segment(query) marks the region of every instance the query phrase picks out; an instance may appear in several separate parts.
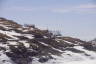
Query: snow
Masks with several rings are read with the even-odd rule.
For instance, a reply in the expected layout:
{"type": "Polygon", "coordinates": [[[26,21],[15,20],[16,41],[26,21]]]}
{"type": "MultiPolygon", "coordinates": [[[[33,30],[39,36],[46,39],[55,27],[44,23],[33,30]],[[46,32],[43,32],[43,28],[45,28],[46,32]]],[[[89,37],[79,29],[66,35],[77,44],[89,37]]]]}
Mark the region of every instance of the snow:
{"type": "MultiPolygon", "coordinates": [[[[96,59],[96,52],[91,51],[87,50],[86,50],[81,46],[76,46],[73,48],[83,51],[89,55],[91,55],[89,58],[91,58],[92,60],[92,58],[96,59]]],[[[88,59],[88,58],[87,58],[87,59],[88,59]]]]}
{"type": "Polygon", "coordinates": [[[27,32],[29,30],[23,30],[23,32],[27,32]]]}
{"type": "Polygon", "coordinates": [[[64,52],[62,50],[54,48],[54,47],[51,48],[60,52],[64,52]]]}
{"type": "Polygon", "coordinates": [[[44,43],[45,42],[39,42],[42,44],[46,46],[50,46],[49,45],[44,43]]]}
{"type": "MultiPolygon", "coordinates": [[[[0,26],[5,27],[3,28],[7,29],[9,28],[4,25],[0,24],[0,26]]],[[[1,23],[1,22],[0,21],[0,23],[1,23]]]]}
{"type": "Polygon", "coordinates": [[[19,39],[16,37],[13,36],[20,36],[22,35],[13,31],[12,32],[6,31],[4,31],[0,30],[0,33],[4,34],[14,39],[19,39]]]}
{"type": "Polygon", "coordinates": [[[0,59],[0,64],[13,64],[11,60],[2,52],[4,51],[0,51],[0,56],[1,54],[0,59]]]}
{"type": "Polygon", "coordinates": [[[74,43],[64,40],[62,41],[69,43],[67,44],[72,44],[74,43]]]}
{"type": "Polygon", "coordinates": [[[47,62],[43,63],[41,63],[36,60],[33,61],[32,64],[96,64],[96,53],[95,52],[84,49],[82,46],[75,46],[74,48],[85,52],[86,53],[91,55],[91,58],[92,57],[95,59],[90,58],[90,56],[86,56],[84,54],[80,53],[75,53],[70,51],[66,51],[60,56],[51,55],[56,59],[51,59],[47,62]]]}
{"type": "Polygon", "coordinates": [[[30,39],[33,39],[34,38],[33,35],[29,34],[22,34],[22,36],[24,36],[30,39]]]}
{"type": "MultiPolygon", "coordinates": [[[[48,60],[48,62],[42,63],[38,62],[38,58],[34,58],[32,62],[32,64],[96,64],[96,52],[92,51],[90,51],[83,48],[85,47],[79,46],[78,45],[76,46],[72,47],[78,50],[85,52],[83,53],[76,53],[71,51],[67,51],[66,49],[66,51],[62,51],[53,47],[51,48],[58,51],[62,52],[64,53],[60,56],[53,55],[51,56],[55,58],[53,59],[48,60]],[[85,53],[89,55],[90,56],[85,55],[85,53]]],[[[15,31],[11,31],[10,33],[10,31],[6,31],[0,30],[0,33],[4,34],[12,38],[13,39],[18,39],[18,40],[20,39],[14,36],[22,36],[26,37],[30,39],[33,39],[34,38],[32,34],[26,34],[16,33],[15,31]]],[[[7,58],[9,57],[5,55],[7,54],[3,53],[5,52],[0,50],[0,64],[13,64],[13,62],[9,59],[11,58],[7,58]]],[[[18,42],[14,41],[8,41],[7,40],[7,44],[3,44],[4,43],[0,43],[0,47],[3,47],[7,49],[6,51],[11,51],[8,49],[8,45],[6,45],[8,44],[13,45],[17,45],[18,42]]],[[[66,40],[58,39],[57,37],[56,41],[58,42],[63,41],[66,43],[71,44],[75,44],[66,40]]],[[[28,41],[22,41],[24,40],[20,41],[22,40],[18,41],[21,42],[25,45],[24,46],[28,48],[30,45],[30,44],[26,42],[28,41]]],[[[1,24],[4,22],[0,22],[1,23],[0,26],[4,27],[6,29],[11,29],[11,26],[10,28],[6,26],[10,26],[9,25],[5,25],[1,24]]],[[[22,28],[18,28],[18,30],[22,30],[23,32],[27,32],[28,31],[27,27],[24,31],[22,28]]],[[[43,42],[39,42],[42,44],[46,46],[52,47],[50,46],[52,45],[49,45],[43,42]]],[[[28,30],[33,30],[33,28],[32,28],[28,30]]],[[[80,43],[82,42],[74,41],[80,43]]],[[[44,38],[47,38],[45,35],[44,38]]]]}
{"type": "Polygon", "coordinates": [[[66,63],[67,64],[96,64],[96,60],[87,60],[83,61],[74,61],[66,63]]]}
{"type": "Polygon", "coordinates": [[[28,43],[23,43],[25,47],[29,47],[31,45],[28,43]]]}
{"type": "Polygon", "coordinates": [[[7,42],[11,45],[17,45],[17,42],[13,41],[9,41],[7,42]]]}
{"type": "Polygon", "coordinates": [[[28,36],[28,35],[24,37],[26,37],[30,39],[31,39],[35,38],[31,36],[32,35],[28,36]]]}
{"type": "Polygon", "coordinates": [[[0,47],[8,48],[7,44],[4,44],[0,43],[0,47]]]}

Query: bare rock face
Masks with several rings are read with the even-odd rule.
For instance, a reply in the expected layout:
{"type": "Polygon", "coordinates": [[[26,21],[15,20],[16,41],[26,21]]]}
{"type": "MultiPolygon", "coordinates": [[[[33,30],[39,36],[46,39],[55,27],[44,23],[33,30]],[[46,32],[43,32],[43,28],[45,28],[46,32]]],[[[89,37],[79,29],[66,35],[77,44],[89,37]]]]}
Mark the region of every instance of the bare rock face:
{"type": "MultiPolygon", "coordinates": [[[[15,64],[13,63],[20,64],[29,64],[33,62],[34,60],[34,58],[38,58],[38,61],[42,63],[46,62],[50,59],[56,59],[52,56],[54,55],[57,56],[61,56],[61,54],[62,54],[66,51],[70,51],[76,53],[81,53],[79,54],[83,53],[88,56],[91,56],[89,55],[85,52],[81,50],[76,49],[73,47],[78,46],[84,47],[85,51],[86,50],[96,51],[96,49],[93,45],[92,43],[80,40],[80,39],[69,37],[63,37],[63,36],[58,34],[58,36],[56,33],[56,35],[51,32],[52,31],[46,30],[41,30],[35,27],[35,25],[29,25],[23,26],[11,20],[8,20],[4,18],[0,18],[0,49],[1,53],[0,54],[4,53],[3,54],[8,58],[7,60],[3,60],[3,63],[8,62],[5,64],[9,64],[7,63],[10,62],[10,64],[15,64]]],[[[71,54],[66,54],[69,55],[71,54]]],[[[1,57],[3,55],[0,56],[1,57]]]]}

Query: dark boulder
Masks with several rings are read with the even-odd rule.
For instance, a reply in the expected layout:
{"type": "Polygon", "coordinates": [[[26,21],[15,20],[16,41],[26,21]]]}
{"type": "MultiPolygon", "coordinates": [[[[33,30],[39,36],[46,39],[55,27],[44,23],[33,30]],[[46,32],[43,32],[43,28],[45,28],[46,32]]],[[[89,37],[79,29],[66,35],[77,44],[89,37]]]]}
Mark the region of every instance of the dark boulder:
{"type": "Polygon", "coordinates": [[[47,58],[41,57],[38,61],[42,63],[46,62],[50,59],[48,58],[47,58]]]}

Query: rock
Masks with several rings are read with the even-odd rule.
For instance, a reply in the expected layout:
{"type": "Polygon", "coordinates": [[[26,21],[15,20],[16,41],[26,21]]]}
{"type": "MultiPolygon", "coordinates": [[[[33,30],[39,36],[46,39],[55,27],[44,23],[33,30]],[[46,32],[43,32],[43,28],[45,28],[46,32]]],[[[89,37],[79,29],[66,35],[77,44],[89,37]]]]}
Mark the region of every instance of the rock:
{"type": "Polygon", "coordinates": [[[46,62],[50,59],[48,58],[47,58],[41,57],[38,61],[42,63],[46,62]]]}
{"type": "MultiPolygon", "coordinates": [[[[84,54],[87,56],[90,56],[87,54],[83,50],[75,49],[74,46],[80,46],[85,49],[84,50],[88,49],[86,50],[96,51],[96,45],[94,45],[91,43],[89,43],[85,41],[75,38],[69,37],[65,37],[61,35],[61,34],[57,32],[57,34],[52,33],[52,31],[46,30],[42,30],[37,28],[33,25],[21,26],[23,25],[18,24],[15,22],[11,20],[3,19],[5,18],[0,18],[0,51],[1,57],[2,55],[1,53],[3,52],[3,54],[6,53],[6,54],[14,63],[19,64],[30,64],[28,63],[32,62],[33,58],[35,57],[39,59],[38,61],[42,63],[46,62],[50,59],[54,59],[55,58],[54,56],[61,56],[64,51],[66,51],[65,54],[68,51],[73,52],[71,53],[84,54]],[[52,56],[53,55],[53,58],[52,56]]],[[[65,55],[67,55],[72,57],[73,56],[69,53],[67,54],[65,55]]],[[[5,61],[6,60],[2,61],[5,62],[5,61]]],[[[95,41],[94,44],[96,43],[95,41]]]]}

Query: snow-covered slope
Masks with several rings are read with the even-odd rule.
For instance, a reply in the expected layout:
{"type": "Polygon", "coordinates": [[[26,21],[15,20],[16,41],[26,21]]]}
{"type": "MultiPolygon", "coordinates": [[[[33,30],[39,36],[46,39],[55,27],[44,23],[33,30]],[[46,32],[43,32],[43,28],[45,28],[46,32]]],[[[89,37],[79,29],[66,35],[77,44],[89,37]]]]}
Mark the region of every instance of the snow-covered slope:
{"type": "Polygon", "coordinates": [[[4,18],[0,18],[0,64],[96,64],[96,48],[93,43],[89,42],[86,42],[76,38],[60,36],[59,34],[54,34],[48,30],[42,30],[37,28],[33,25],[26,25],[24,26],[14,22],[12,20],[8,20],[4,18]]]}

